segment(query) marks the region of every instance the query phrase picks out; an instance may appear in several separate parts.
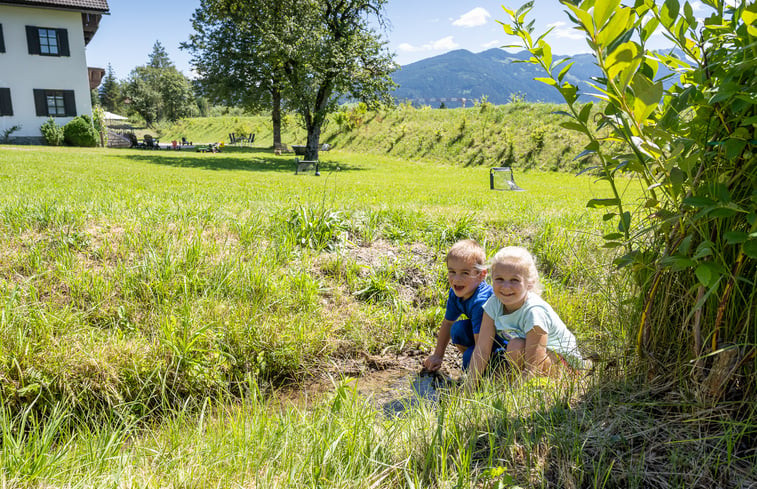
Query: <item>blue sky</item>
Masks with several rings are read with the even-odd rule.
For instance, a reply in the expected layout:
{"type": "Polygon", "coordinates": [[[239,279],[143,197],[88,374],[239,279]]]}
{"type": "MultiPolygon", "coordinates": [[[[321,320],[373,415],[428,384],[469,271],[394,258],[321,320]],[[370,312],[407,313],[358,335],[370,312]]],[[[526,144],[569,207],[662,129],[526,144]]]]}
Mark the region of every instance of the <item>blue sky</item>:
{"type": "MultiPolygon", "coordinates": [[[[523,1],[481,0],[470,1],[448,0],[388,0],[384,14],[391,24],[383,36],[389,43],[389,49],[396,54],[395,60],[402,65],[457,49],[464,49],[477,52],[515,42],[507,37],[497,21],[505,21],[507,17],[501,5],[516,9],[523,1]]],[[[124,79],[134,67],[145,64],[155,42],[160,41],[177,67],[188,76],[192,76],[188,53],[179,49],[179,44],[187,40],[192,30],[190,19],[195,9],[199,7],[199,0],[109,0],[111,14],[102,18],[99,30],[87,48],[88,65],[106,68],[110,62],[118,79],[124,79]]],[[[569,28],[563,6],[556,0],[535,0],[536,7],[532,12],[537,32],[542,32],[552,25],[556,27],[548,39],[555,54],[574,54],[587,51],[585,41],[569,28]]]]}

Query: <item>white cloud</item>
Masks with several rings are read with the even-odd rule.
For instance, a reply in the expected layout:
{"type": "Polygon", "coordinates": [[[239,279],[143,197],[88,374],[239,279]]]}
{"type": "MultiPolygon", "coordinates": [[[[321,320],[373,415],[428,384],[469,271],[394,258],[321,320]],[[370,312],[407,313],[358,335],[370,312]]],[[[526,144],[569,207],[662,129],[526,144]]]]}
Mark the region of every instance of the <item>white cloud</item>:
{"type": "Polygon", "coordinates": [[[461,46],[455,42],[452,36],[448,36],[441,39],[424,44],[420,46],[415,46],[407,43],[403,43],[398,46],[399,51],[412,52],[430,51],[453,50],[461,46]]]}
{"type": "Polygon", "coordinates": [[[494,40],[489,42],[481,45],[484,49],[488,49],[496,47],[500,47],[502,44],[502,42],[498,40],[494,40]]]}
{"type": "Polygon", "coordinates": [[[475,27],[483,25],[487,23],[487,19],[492,16],[487,10],[481,7],[476,7],[463,15],[452,23],[453,25],[461,27],[475,27]]]}
{"type": "Polygon", "coordinates": [[[455,49],[461,46],[454,41],[452,36],[448,36],[438,40],[431,43],[433,50],[444,50],[455,49]]]}
{"type": "Polygon", "coordinates": [[[402,43],[397,46],[400,51],[411,52],[419,51],[420,49],[408,43],[402,43]]]}
{"type": "Polygon", "coordinates": [[[550,24],[546,26],[553,29],[550,34],[550,36],[556,38],[561,39],[582,40],[585,36],[581,32],[572,28],[566,27],[567,23],[560,21],[550,24]]]}

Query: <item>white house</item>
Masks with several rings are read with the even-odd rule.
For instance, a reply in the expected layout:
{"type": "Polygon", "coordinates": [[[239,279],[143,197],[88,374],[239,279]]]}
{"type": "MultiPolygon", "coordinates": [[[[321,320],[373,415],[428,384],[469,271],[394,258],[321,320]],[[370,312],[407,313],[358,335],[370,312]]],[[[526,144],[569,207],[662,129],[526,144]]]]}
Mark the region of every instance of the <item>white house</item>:
{"type": "Polygon", "coordinates": [[[14,126],[21,126],[10,135],[11,141],[19,143],[37,143],[43,141],[39,128],[51,115],[59,125],[63,125],[79,114],[92,114],[90,89],[97,87],[104,72],[101,68],[87,69],[85,47],[97,30],[102,15],[110,11],[106,0],[0,0],[0,135],[14,126]]]}

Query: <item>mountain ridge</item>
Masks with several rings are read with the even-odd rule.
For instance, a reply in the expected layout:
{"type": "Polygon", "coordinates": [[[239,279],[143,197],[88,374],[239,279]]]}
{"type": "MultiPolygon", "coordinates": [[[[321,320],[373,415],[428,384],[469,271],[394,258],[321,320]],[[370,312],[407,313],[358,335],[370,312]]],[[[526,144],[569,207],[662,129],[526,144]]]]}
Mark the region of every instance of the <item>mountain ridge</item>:
{"type": "MultiPolygon", "coordinates": [[[[398,86],[393,95],[397,102],[409,102],[420,105],[458,107],[486,97],[489,102],[496,104],[504,104],[514,99],[532,102],[560,103],[564,101],[558,91],[552,87],[533,79],[545,75],[540,66],[522,62],[532,57],[526,50],[512,53],[499,48],[493,48],[477,53],[460,49],[417,61],[401,67],[392,77],[398,86]]],[[[575,56],[553,55],[554,60],[569,58],[574,63],[566,79],[579,87],[580,94],[590,87],[587,83],[591,78],[601,74],[591,54],[580,54],[575,56]]]]}

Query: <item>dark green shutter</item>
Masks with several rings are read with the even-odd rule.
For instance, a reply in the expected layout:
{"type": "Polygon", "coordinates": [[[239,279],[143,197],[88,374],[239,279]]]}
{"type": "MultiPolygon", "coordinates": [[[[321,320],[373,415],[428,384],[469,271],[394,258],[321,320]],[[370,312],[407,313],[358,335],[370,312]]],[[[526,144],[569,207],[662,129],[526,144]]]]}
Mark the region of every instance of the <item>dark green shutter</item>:
{"type": "Polygon", "coordinates": [[[64,102],[65,116],[77,116],[76,112],[75,97],[73,90],[64,90],[63,93],[64,102]]]}
{"type": "Polygon", "coordinates": [[[39,28],[34,26],[26,26],[26,30],[28,47],[29,54],[34,55],[40,55],[40,49],[39,28]]]}
{"type": "Polygon", "coordinates": [[[49,115],[48,112],[47,102],[45,92],[45,90],[39,89],[33,89],[36,113],[37,116],[45,116],[49,115]]]}
{"type": "Polygon", "coordinates": [[[0,88],[0,116],[12,116],[13,114],[12,104],[10,94],[10,88],[0,88]]]}
{"type": "Polygon", "coordinates": [[[56,29],[56,33],[58,42],[59,50],[59,56],[70,56],[70,51],[68,37],[66,29],[56,29]]]}
{"type": "Polygon", "coordinates": [[[0,24],[0,53],[4,53],[5,51],[4,39],[3,35],[2,24],[0,24]]]}

